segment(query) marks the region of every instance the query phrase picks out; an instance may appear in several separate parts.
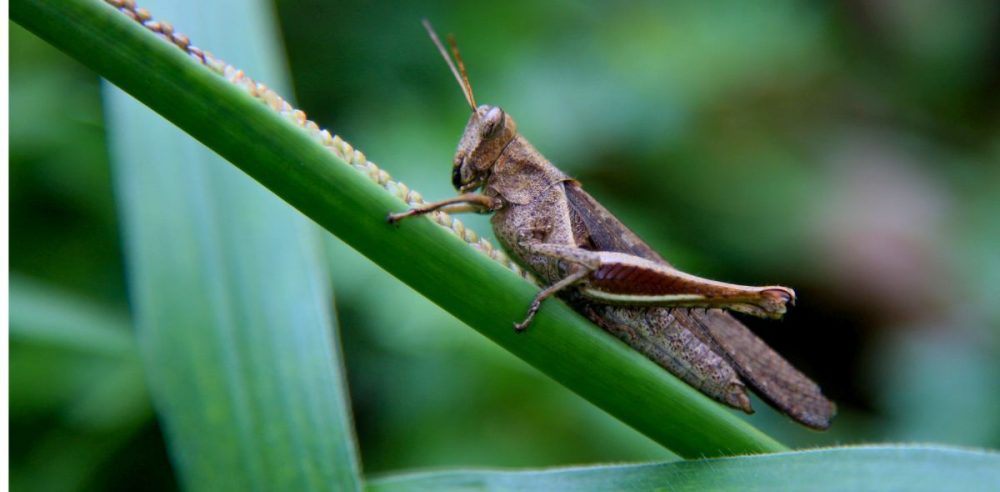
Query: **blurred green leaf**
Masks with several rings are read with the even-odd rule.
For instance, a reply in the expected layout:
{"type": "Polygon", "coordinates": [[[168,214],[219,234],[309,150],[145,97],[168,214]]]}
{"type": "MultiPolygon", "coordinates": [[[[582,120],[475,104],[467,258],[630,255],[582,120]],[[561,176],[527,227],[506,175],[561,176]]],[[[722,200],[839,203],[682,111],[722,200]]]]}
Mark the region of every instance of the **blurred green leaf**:
{"type": "MultiPolygon", "coordinates": [[[[681,455],[689,457],[783,450],[783,446],[577,315],[562,303],[547,303],[527,335],[515,335],[510,323],[520,317],[538,289],[428,220],[406,221],[398,229],[384,224],[387,211],[404,209],[402,201],[348,166],[289,121],[107,6],[85,1],[20,0],[13,5],[11,17],[108,78],[193,135],[358,250],[474,328],[612,414],[681,455]]],[[[142,144],[131,151],[136,160],[121,170],[126,221],[130,228],[135,295],[141,327],[158,318],[146,310],[164,309],[163,318],[181,326],[159,327],[153,332],[166,338],[144,342],[152,348],[177,343],[169,358],[152,360],[150,364],[173,364],[194,372],[170,384],[182,385],[187,398],[220,393],[189,394],[202,374],[196,366],[205,347],[168,339],[189,330],[203,334],[204,326],[231,323],[228,318],[213,319],[206,300],[238,295],[270,277],[264,274],[240,276],[239,258],[254,255],[246,238],[255,229],[236,223],[241,214],[256,215],[264,195],[238,198],[224,188],[209,188],[218,173],[230,172],[192,158],[165,159],[177,143],[142,144]],[[167,246],[174,238],[191,237],[199,228],[201,241],[167,246]],[[193,275],[189,285],[169,280],[181,271],[193,275]],[[201,257],[196,247],[212,248],[201,257]],[[213,214],[235,214],[227,221],[213,214]]],[[[246,357],[268,337],[256,337],[256,345],[247,339],[238,348],[221,345],[222,359],[246,357]]],[[[123,113],[117,116],[129,122],[118,130],[147,135],[156,123],[123,113]]],[[[269,237],[292,236],[271,228],[269,237]]],[[[277,250],[255,253],[263,259],[277,250]]],[[[223,341],[230,331],[220,327],[223,341]]]]}
{"type": "MultiPolygon", "coordinates": [[[[300,215],[186,135],[121,92],[109,87],[106,98],[119,204],[129,260],[129,273],[141,351],[155,400],[181,481],[192,490],[351,490],[361,485],[341,366],[336,327],[331,315],[332,298],[317,230],[300,215]]],[[[264,2],[150,2],[143,4],[165,18],[189,27],[188,34],[258,73],[272,85],[283,85],[273,29],[264,2]]]]}
{"type": "Polygon", "coordinates": [[[135,357],[135,349],[128,318],[121,314],[96,306],[77,297],[41,284],[33,280],[12,274],[9,281],[9,314],[10,336],[12,341],[49,346],[74,351],[113,357],[135,357]]]}
{"type": "Polygon", "coordinates": [[[16,404],[12,409],[15,414],[26,415],[32,412],[61,412],[63,420],[76,427],[90,429],[113,428],[125,422],[149,415],[148,402],[134,340],[130,331],[128,319],[122,314],[34,280],[15,275],[10,278],[10,337],[13,347],[11,358],[11,390],[16,404]]]}
{"type": "Polygon", "coordinates": [[[107,465],[112,456],[121,450],[153,416],[139,359],[126,316],[34,280],[15,275],[10,278],[10,337],[12,344],[10,367],[11,416],[21,422],[43,419],[48,423],[44,431],[30,439],[15,439],[14,446],[25,446],[15,459],[11,480],[16,490],[76,490],[86,488],[107,465]]]}
{"type": "Polygon", "coordinates": [[[405,474],[370,481],[367,490],[371,492],[440,491],[539,491],[562,490],[588,491],[624,490],[716,491],[935,491],[949,490],[978,491],[994,490],[1000,479],[1000,453],[931,446],[871,446],[823,449],[785,453],[652,464],[567,468],[532,471],[463,470],[405,474]]]}

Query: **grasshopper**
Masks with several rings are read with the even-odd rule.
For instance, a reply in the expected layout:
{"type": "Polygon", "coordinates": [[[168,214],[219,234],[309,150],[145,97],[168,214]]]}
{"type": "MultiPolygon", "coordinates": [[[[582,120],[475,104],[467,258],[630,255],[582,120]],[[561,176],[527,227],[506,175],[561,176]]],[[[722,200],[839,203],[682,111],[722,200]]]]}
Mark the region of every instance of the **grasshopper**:
{"type": "Polygon", "coordinates": [[[449,36],[454,62],[426,19],[423,24],[458,82],[472,111],[453,160],[452,182],[459,196],[387,216],[390,223],[436,211],[492,213],[491,224],[500,243],[512,258],[537,277],[544,286],[534,299],[522,321],[513,324],[518,333],[526,329],[545,299],[557,294],[578,312],[703,393],[724,404],[753,414],[747,387],[748,383],[763,399],[798,422],[815,429],[827,429],[836,409],[816,384],[793,367],[725,310],[778,319],[795,300],[794,290],[780,286],[751,287],[704,279],[675,269],[582,188],[580,184],[549,162],[518,132],[514,120],[498,106],[476,104],[465,67],[453,38],[449,36]]]}

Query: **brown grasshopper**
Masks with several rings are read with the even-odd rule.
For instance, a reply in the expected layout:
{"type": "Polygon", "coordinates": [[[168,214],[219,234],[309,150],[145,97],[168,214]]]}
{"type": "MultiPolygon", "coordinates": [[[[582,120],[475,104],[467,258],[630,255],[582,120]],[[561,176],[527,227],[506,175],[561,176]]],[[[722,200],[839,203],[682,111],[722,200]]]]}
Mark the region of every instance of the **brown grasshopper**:
{"type": "Polygon", "coordinates": [[[723,309],[769,318],[780,318],[795,299],[794,290],[780,286],[750,287],[709,280],[676,270],[569,177],[544,158],[518,131],[514,120],[498,106],[477,106],[458,48],[449,36],[455,63],[427,21],[423,23],[459,83],[472,112],[454,158],[452,182],[461,195],[388,216],[389,223],[435,211],[492,213],[491,222],[497,238],[512,258],[535,275],[545,287],[534,298],[523,321],[514,324],[515,331],[525,331],[544,300],[556,293],[582,314],[703,393],[727,405],[752,413],[746,385],[750,385],[762,398],[803,425],[817,429],[827,429],[836,409],[813,381],[803,375],[723,309]]]}

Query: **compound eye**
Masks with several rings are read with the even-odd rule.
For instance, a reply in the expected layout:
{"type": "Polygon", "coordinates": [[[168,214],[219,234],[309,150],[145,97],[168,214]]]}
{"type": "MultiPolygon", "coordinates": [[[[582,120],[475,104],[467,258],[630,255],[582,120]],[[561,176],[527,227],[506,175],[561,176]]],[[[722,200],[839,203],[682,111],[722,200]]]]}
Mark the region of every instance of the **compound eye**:
{"type": "Polygon", "coordinates": [[[452,182],[453,186],[457,189],[461,188],[462,184],[461,167],[457,165],[453,167],[452,178],[452,182]]]}
{"type": "Polygon", "coordinates": [[[504,127],[505,117],[503,110],[498,107],[493,107],[488,111],[484,117],[483,136],[487,138],[491,138],[500,134],[504,127]]]}

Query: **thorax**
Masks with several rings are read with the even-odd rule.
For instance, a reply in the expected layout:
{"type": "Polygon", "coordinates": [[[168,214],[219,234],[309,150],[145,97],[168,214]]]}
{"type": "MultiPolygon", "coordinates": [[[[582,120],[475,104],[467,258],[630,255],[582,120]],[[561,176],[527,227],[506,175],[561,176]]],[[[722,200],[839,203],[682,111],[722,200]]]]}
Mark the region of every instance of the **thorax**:
{"type": "Polygon", "coordinates": [[[503,206],[493,214],[491,221],[495,234],[505,250],[525,267],[550,283],[562,276],[558,265],[549,258],[530,254],[525,246],[531,242],[575,245],[564,184],[569,178],[541,156],[534,148],[518,135],[499,157],[490,176],[484,186],[484,194],[502,199],[503,206]]]}

